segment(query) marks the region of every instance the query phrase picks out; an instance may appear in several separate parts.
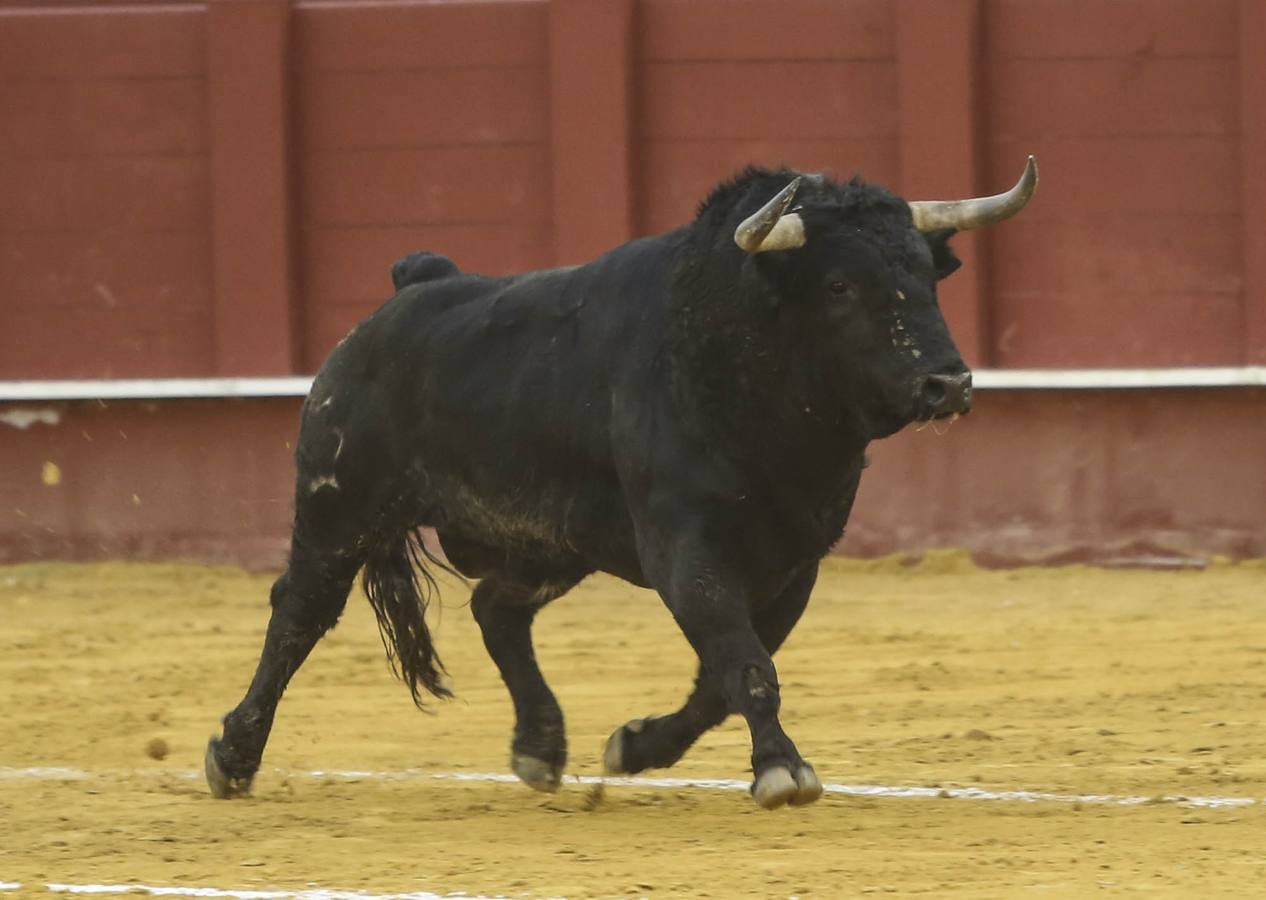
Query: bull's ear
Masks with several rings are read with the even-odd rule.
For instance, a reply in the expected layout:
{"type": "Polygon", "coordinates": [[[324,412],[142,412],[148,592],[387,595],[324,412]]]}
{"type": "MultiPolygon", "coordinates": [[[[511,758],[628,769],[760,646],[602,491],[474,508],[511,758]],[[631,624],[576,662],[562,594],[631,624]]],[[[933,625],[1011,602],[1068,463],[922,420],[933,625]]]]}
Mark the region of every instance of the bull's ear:
{"type": "Polygon", "coordinates": [[[948,241],[958,230],[953,228],[945,228],[925,233],[924,236],[928,243],[932,253],[935,273],[938,280],[944,279],[957,270],[962,264],[950,247],[948,241]]]}

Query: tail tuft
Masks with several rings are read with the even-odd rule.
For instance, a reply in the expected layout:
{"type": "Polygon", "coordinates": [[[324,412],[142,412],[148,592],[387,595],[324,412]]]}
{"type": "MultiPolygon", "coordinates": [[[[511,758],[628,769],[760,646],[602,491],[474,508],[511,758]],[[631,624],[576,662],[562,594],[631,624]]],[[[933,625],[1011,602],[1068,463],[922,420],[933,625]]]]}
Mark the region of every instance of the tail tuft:
{"type": "Polygon", "coordinates": [[[406,531],[375,543],[366,561],[363,572],[363,589],[376,615],[383,644],[392,669],[408,686],[415,705],[423,709],[423,690],[442,700],[453,695],[441,681],[446,673],[433,645],[431,633],[425,619],[426,610],[433,598],[438,600],[439,588],[430,566],[452,573],[452,569],[430,551],[416,532],[406,531]]]}

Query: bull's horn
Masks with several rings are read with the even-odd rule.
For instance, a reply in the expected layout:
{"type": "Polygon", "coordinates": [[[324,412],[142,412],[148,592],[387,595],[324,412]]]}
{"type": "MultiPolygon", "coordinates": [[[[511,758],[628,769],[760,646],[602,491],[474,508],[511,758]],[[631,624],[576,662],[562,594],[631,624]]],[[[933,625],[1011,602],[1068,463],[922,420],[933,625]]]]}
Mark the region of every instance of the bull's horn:
{"type": "Polygon", "coordinates": [[[806,240],[803,222],[798,214],[784,214],[792,202],[802,180],[802,176],[797,176],[758,211],[741,223],[735,231],[734,238],[737,245],[748,253],[793,249],[804,246],[806,240]]]}
{"type": "Polygon", "coordinates": [[[1034,157],[1029,155],[1024,172],[1014,187],[1007,192],[991,196],[950,201],[913,201],[908,204],[912,213],[915,227],[922,232],[948,228],[968,230],[999,222],[1014,215],[1024,208],[1034,194],[1039,179],[1034,157]]]}

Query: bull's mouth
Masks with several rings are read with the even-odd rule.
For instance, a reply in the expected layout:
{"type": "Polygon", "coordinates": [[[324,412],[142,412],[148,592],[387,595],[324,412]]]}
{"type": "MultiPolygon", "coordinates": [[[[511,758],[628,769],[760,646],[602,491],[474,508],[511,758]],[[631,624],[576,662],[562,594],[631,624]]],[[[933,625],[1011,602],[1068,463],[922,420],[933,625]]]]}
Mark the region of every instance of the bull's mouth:
{"type": "Polygon", "coordinates": [[[935,434],[940,435],[946,434],[955,422],[970,411],[969,409],[962,412],[943,412],[924,418],[916,419],[912,430],[919,432],[930,428],[935,434]]]}
{"type": "Polygon", "coordinates": [[[921,431],[926,428],[930,427],[939,434],[943,433],[956,421],[970,411],[960,412],[945,412],[932,415],[916,417],[913,426],[915,431],[921,431]]]}
{"type": "Polygon", "coordinates": [[[970,402],[962,408],[954,410],[944,410],[938,411],[924,418],[919,421],[952,421],[969,414],[971,410],[970,402]]]}

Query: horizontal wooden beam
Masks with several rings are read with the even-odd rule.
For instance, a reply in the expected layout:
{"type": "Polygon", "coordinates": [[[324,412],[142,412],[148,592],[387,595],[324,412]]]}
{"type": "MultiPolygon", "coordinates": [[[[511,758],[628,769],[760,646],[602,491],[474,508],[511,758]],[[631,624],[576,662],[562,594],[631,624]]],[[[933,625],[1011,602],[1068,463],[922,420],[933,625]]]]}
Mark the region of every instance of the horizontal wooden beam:
{"type": "MultiPolygon", "coordinates": [[[[89,400],[104,400],[230,398],[307,396],[313,380],[311,376],[259,378],[44,380],[0,381],[0,402],[47,402],[89,400]]],[[[983,390],[1047,390],[1160,389],[1225,387],[1266,387],[1266,366],[1194,367],[1119,369],[974,369],[973,387],[983,390]]]]}

